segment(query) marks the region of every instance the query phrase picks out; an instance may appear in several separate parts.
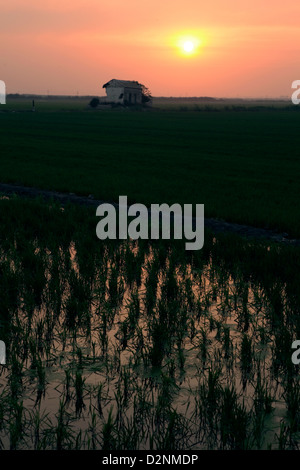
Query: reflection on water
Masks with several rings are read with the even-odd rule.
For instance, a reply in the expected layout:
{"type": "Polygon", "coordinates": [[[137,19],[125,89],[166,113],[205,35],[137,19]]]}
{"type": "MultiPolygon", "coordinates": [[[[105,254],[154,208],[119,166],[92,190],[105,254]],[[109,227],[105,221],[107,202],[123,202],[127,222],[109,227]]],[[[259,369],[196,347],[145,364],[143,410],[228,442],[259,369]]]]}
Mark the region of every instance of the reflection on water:
{"type": "Polygon", "coordinates": [[[291,362],[291,344],[300,328],[295,321],[295,294],[289,282],[279,281],[277,276],[259,279],[245,269],[246,258],[233,266],[214,250],[217,240],[211,240],[211,253],[188,254],[175,246],[143,242],[101,243],[97,252],[77,241],[55,250],[39,244],[37,240],[1,247],[1,337],[7,345],[7,365],[0,370],[0,435],[3,448],[178,449],[269,448],[288,447],[297,448],[299,441],[299,405],[300,399],[297,369],[291,362]]]}

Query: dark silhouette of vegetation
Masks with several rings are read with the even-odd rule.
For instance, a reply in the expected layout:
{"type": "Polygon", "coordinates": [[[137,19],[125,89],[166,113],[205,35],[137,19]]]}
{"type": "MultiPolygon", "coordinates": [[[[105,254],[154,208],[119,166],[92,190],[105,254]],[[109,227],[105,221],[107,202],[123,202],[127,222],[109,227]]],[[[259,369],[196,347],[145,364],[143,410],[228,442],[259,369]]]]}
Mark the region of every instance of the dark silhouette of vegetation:
{"type": "Polygon", "coordinates": [[[89,107],[96,108],[100,103],[100,102],[99,98],[92,98],[92,99],[89,104],[91,106],[89,107]]]}
{"type": "Polygon", "coordinates": [[[152,96],[150,90],[144,85],[142,85],[142,103],[144,104],[149,102],[152,101],[152,96]]]}

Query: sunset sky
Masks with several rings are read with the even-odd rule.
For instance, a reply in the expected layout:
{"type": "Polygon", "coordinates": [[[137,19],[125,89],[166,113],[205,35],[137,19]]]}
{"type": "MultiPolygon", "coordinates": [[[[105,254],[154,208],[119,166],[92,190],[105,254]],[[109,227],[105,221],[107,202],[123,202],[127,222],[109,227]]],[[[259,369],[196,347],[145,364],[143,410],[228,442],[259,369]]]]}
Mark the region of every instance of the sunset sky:
{"type": "Polygon", "coordinates": [[[295,0],[205,0],[112,0],[11,0],[2,2],[0,6],[0,32],[1,50],[0,79],[6,81],[7,93],[74,94],[105,95],[102,84],[113,78],[139,81],[149,87],[154,96],[272,97],[291,94],[291,83],[300,77],[300,3],[295,0]],[[184,51],[184,45],[187,40],[196,47],[191,53],[184,51]]]}

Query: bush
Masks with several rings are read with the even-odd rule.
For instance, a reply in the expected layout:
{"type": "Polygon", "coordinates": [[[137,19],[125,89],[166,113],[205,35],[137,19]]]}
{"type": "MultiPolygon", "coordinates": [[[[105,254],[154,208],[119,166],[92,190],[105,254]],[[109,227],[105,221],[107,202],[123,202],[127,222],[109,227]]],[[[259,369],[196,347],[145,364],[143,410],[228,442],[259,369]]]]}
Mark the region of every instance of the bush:
{"type": "Polygon", "coordinates": [[[90,102],[90,104],[89,102],[90,107],[95,108],[100,104],[100,102],[99,98],[93,98],[90,102]]]}

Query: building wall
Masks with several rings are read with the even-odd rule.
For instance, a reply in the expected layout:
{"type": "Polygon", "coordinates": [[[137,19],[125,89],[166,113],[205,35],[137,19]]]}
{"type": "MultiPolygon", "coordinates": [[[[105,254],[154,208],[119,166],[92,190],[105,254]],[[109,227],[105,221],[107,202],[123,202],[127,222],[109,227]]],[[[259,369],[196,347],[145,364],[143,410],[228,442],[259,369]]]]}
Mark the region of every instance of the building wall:
{"type": "Polygon", "coordinates": [[[111,87],[108,86],[106,89],[107,97],[107,101],[111,101],[117,103],[122,103],[127,102],[133,104],[138,104],[142,103],[142,94],[141,90],[135,88],[131,88],[111,87]],[[123,94],[122,98],[119,97],[123,94]]]}
{"type": "Polygon", "coordinates": [[[142,101],[142,94],[141,90],[134,88],[125,88],[124,91],[124,100],[132,104],[140,104],[142,101]]]}
{"type": "Polygon", "coordinates": [[[118,87],[107,87],[106,89],[107,97],[107,101],[111,101],[117,103],[123,103],[124,95],[124,88],[118,87]],[[123,94],[123,98],[120,98],[120,95],[123,94]]]}

